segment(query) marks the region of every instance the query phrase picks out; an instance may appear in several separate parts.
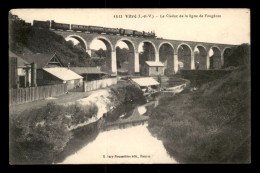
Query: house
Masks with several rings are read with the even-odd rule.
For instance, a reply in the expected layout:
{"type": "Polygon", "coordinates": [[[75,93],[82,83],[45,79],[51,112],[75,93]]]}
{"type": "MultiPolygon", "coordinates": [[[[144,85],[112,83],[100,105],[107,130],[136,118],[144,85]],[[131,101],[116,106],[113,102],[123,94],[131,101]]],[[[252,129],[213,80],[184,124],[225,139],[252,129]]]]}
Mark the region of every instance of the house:
{"type": "Polygon", "coordinates": [[[56,53],[50,54],[37,53],[35,54],[25,54],[21,56],[23,59],[31,63],[35,63],[36,64],[37,74],[37,84],[40,85],[47,85],[56,84],[67,83],[67,89],[69,90],[76,87],[81,86],[83,81],[83,77],[72,71],[66,67],[64,67],[64,65],[60,60],[56,53]]]}
{"type": "Polygon", "coordinates": [[[21,59],[22,58],[26,61],[30,63],[35,62],[37,66],[37,70],[39,69],[53,67],[64,67],[64,66],[56,54],[56,53],[49,54],[41,53],[33,53],[29,54],[25,54],[21,55],[21,59]]]}
{"type": "Polygon", "coordinates": [[[102,79],[102,77],[104,77],[107,73],[101,71],[96,67],[70,67],[70,71],[71,70],[78,74],[79,75],[84,77],[83,79],[84,81],[88,81],[102,79]]]}
{"type": "Polygon", "coordinates": [[[142,70],[142,75],[147,76],[157,76],[161,75],[160,76],[164,75],[164,64],[160,62],[150,61],[145,61],[145,63],[142,70]]]}
{"type": "Polygon", "coordinates": [[[79,87],[83,85],[83,77],[74,72],[66,67],[51,67],[49,68],[42,68],[41,71],[40,75],[38,75],[39,81],[41,85],[60,84],[65,83],[67,84],[67,88],[68,90],[79,87]]]}
{"type": "Polygon", "coordinates": [[[31,81],[34,81],[30,78],[35,77],[30,73],[34,71],[31,70],[32,66],[31,64],[23,59],[19,56],[10,51],[9,52],[9,88],[23,88],[32,86],[31,81]]]}

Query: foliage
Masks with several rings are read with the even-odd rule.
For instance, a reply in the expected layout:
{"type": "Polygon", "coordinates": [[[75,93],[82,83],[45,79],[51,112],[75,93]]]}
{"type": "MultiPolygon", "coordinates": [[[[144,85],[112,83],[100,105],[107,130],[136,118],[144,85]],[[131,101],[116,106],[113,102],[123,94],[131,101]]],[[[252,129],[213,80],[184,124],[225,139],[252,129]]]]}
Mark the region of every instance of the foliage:
{"type": "Polygon", "coordinates": [[[150,51],[153,51],[152,46],[153,45],[147,44],[143,44],[143,50],[139,55],[139,63],[142,67],[145,63],[145,61],[151,61],[155,59],[151,59],[156,57],[150,57],[149,55],[150,51]]]}
{"type": "Polygon", "coordinates": [[[13,163],[52,163],[55,155],[61,152],[72,137],[73,134],[69,131],[69,127],[78,123],[80,123],[93,116],[97,114],[97,108],[93,105],[88,108],[83,108],[77,105],[72,105],[67,107],[61,105],[57,105],[52,102],[41,108],[37,109],[27,110],[21,113],[17,116],[11,116],[17,118],[12,118],[10,127],[11,141],[12,146],[11,161],[13,163]]]}
{"type": "Polygon", "coordinates": [[[116,108],[108,112],[106,119],[108,121],[114,121],[118,119],[122,114],[125,114],[134,109],[136,105],[144,104],[145,102],[145,97],[144,97],[142,92],[140,89],[133,85],[125,85],[127,86],[123,86],[111,88],[112,95],[115,97],[111,98],[116,105],[117,105],[116,108]]]}
{"type": "Polygon", "coordinates": [[[166,97],[161,99],[159,106],[155,108],[149,119],[148,126],[150,131],[163,141],[164,145],[171,156],[181,163],[250,163],[250,101],[249,72],[246,68],[242,68],[231,73],[221,78],[204,84],[196,91],[192,92],[181,93],[172,98],[166,97]]]}
{"type": "Polygon", "coordinates": [[[170,45],[166,44],[163,44],[160,48],[159,52],[160,56],[159,57],[161,62],[164,62],[168,59],[169,62],[169,58],[173,58],[174,52],[173,53],[173,49],[170,45]]]}
{"type": "MultiPolygon", "coordinates": [[[[9,29],[10,35],[9,39],[10,41],[10,50],[16,54],[20,54],[27,53],[27,51],[35,53],[52,53],[56,52],[56,54],[60,59],[63,64],[67,64],[69,63],[73,66],[90,66],[89,61],[90,61],[90,57],[83,48],[82,49],[79,45],[75,45],[70,41],[67,42],[62,36],[58,35],[49,29],[37,28],[30,26],[25,26],[25,21],[16,16],[9,13],[9,25],[10,31],[9,29]]],[[[92,64],[93,66],[93,61],[92,64]]]]}
{"type": "Polygon", "coordinates": [[[106,51],[101,48],[99,50],[95,51],[95,53],[98,57],[103,58],[101,57],[106,57],[106,51]]]}
{"type": "Polygon", "coordinates": [[[120,49],[122,48],[118,47],[116,47],[116,53],[117,61],[120,63],[127,61],[128,61],[129,56],[128,52],[129,54],[129,50],[125,48],[120,49]]]}
{"type": "Polygon", "coordinates": [[[249,67],[250,65],[250,45],[248,44],[243,44],[233,48],[232,48],[230,53],[226,56],[224,60],[225,64],[224,63],[225,67],[232,66],[244,66],[249,67]]]}
{"type": "Polygon", "coordinates": [[[72,115],[71,113],[71,125],[76,125],[82,123],[86,121],[90,118],[96,115],[98,111],[98,109],[96,105],[94,104],[89,105],[86,107],[81,107],[83,106],[76,104],[72,104],[74,105],[69,105],[66,109],[73,113],[72,115]]]}

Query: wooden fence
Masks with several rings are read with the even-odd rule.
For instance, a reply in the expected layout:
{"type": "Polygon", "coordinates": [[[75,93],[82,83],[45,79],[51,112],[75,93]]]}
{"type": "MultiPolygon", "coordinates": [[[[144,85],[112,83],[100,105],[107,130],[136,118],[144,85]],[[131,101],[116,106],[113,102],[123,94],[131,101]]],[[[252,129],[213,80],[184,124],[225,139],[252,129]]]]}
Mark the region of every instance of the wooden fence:
{"type": "Polygon", "coordinates": [[[10,105],[26,103],[34,101],[43,99],[49,97],[57,96],[63,94],[67,91],[67,84],[58,84],[54,85],[50,85],[35,87],[26,88],[14,89],[9,89],[9,103],[10,105]]]}
{"type": "Polygon", "coordinates": [[[114,84],[117,84],[117,78],[109,78],[107,79],[96,80],[94,81],[84,82],[83,88],[84,92],[90,91],[98,89],[103,88],[110,86],[114,84]]]}

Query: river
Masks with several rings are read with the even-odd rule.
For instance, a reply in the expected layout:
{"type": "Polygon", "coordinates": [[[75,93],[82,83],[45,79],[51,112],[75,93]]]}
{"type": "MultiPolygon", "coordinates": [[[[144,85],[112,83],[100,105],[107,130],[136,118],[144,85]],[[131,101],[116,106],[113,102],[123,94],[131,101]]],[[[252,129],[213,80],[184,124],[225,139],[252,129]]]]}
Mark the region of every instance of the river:
{"type": "MultiPolygon", "coordinates": [[[[64,161],[59,164],[106,164],[135,163],[178,163],[168,155],[166,150],[163,145],[163,142],[152,136],[147,128],[147,122],[143,125],[134,126],[123,129],[115,129],[107,131],[101,131],[95,139],[95,140],[87,144],[82,148],[75,153],[66,157],[64,161]]],[[[104,113],[108,111],[110,103],[108,99],[109,94],[110,94],[108,90],[101,90],[94,93],[88,97],[77,101],[79,104],[86,105],[93,103],[97,105],[98,109],[98,114],[96,118],[99,119],[104,113]]],[[[144,114],[148,110],[146,110],[145,106],[138,106],[134,112],[132,116],[139,114],[140,115],[144,114]]],[[[81,125],[86,125],[91,122],[86,122],[81,125]]]]}
{"type": "Polygon", "coordinates": [[[125,129],[118,129],[107,131],[100,132],[94,141],[88,144],[84,147],[72,155],[68,156],[61,164],[104,164],[137,163],[145,163],[149,164],[154,163],[177,163],[174,159],[169,156],[161,141],[157,139],[151,135],[147,128],[147,122],[146,124],[137,126],[130,127],[125,129]]]}

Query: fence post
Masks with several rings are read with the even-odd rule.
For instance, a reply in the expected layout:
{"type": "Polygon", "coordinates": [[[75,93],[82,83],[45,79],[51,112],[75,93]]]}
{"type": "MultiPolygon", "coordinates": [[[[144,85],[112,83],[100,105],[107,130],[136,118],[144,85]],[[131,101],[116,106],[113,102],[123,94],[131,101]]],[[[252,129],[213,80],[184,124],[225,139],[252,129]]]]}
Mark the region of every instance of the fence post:
{"type": "Polygon", "coordinates": [[[23,102],[22,101],[22,94],[20,89],[18,89],[19,91],[19,96],[20,100],[19,98],[19,103],[23,102]]]}
{"type": "Polygon", "coordinates": [[[9,105],[13,104],[12,103],[11,98],[12,100],[11,89],[9,89],[9,90],[9,105]]]}
{"type": "Polygon", "coordinates": [[[27,92],[27,88],[25,88],[25,103],[27,103],[28,97],[27,99],[28,95],[27,92]]]}

